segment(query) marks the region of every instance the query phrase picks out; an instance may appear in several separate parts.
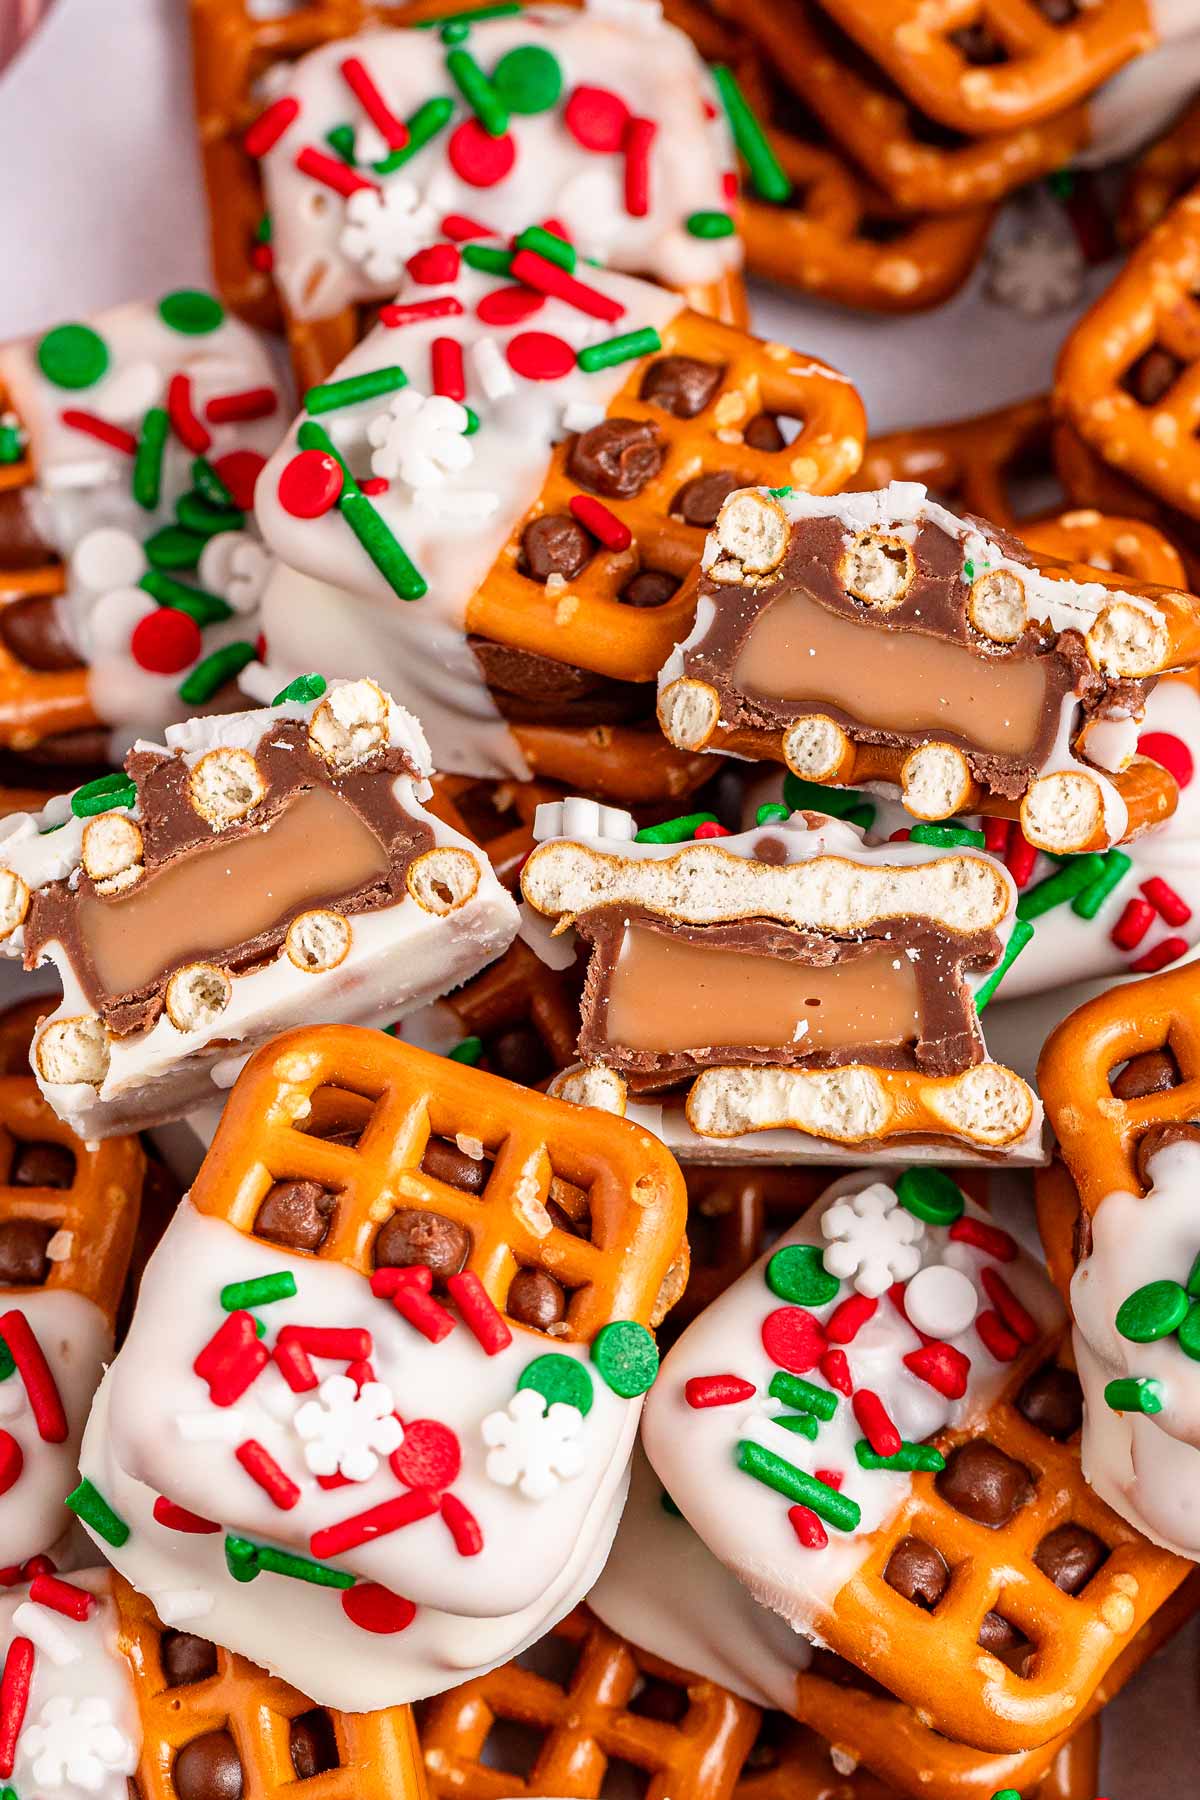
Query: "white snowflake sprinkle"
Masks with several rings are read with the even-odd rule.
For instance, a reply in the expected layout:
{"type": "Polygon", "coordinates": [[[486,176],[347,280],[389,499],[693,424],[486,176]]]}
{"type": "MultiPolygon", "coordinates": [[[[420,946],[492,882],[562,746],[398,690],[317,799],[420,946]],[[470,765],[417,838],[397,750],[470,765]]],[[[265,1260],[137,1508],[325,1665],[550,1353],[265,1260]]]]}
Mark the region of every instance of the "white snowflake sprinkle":
{"type": "Polygon", "coordinates": [[[297,1432],[305,1442],[304,1455],[309,1470],[318,1477],[339,1474],[355,1483],[368,1480],[377,1472],[380,1457],[392,1454],[403,1441],[403,1428],[394,1415],[395,1403],[391,1390],[384,1383],[366,1382],[360,1390],[351,1376],[331,1376],[321,1384],[316,1398],[303,1405],[293,1418],[297,1432]]]}
{"type": "Polygon", "coordinates": [[[1057,236],[1039,225],[1006,244],[999,244],[990,255],[987,288],[991,297],[1027,317],[1040,317],[1073,305],[1081,296],[1084,280],[1084,257],[1073,237],[1057,236]]]}
{"type": "Polygon", "coordinates": [[[372,447],[371,466],[374,474],[388,480],[399,478],[415,491],[442,486],[448,475],[459,474],[474,461],[474,449],[465,434],[470,420],[465,407],[443,395],[423,395],[408,386],[392,396],[387,408],[372,416],[366,432],[372,447]]]}
{"type": "Polygon", "coordinates": [[[822,1217],[822,1232],[828,1241],[824,1254],[824,1267],[834,1276],[851,1281],[859,1294],[878,1299],[894,1282],[908,1280],[919,1269],[921,1257],[917,1247],[924,1233],[923,1223],[901,1206],[894,1191],[882,1183],[875,1183],[860,1192],[840,1198],[822,1217]]]}
{"type": "Polygon", "coordinates": [[[110,1774],[133,1775],[137,1762],[137,1751],[125,1733],[115,1724],[108,1701],[92,1695],[79,1700],[62,1694],[45,1702],[35,1722],[27,1726],[21,1737],[21,1752],[32,1761],[32,1776],[40,1791],[101,1793],[110,1774]]]}
{"type": "Polygon", "coordinates": [[[380,283],[398,281],[409,257],[435,232],[434,212],[422,202],[417,188],[408,181],[392,181],[385,189],[361,188],[347,199],[345,224],[338,246],[348,259],[361,265],[369,280],[380,283]]]}
{"type": "Polygon", "coordinates": [[[505,1411],[490,1414],[482,1421],[482,1437],[489,1450],[485,1466],[488,1477],[505,1488],[516,1485],[527,1498],[538,1501],[548,1498],[562,1480],[572,1479],[581,1472],[584,1460],[582,1446],[576,1441],[584,1419],[578,1408],[563,1402],[554,1402],[547,1410],[544,1398],[531,1388],[516,1392],[505,1411]]]}

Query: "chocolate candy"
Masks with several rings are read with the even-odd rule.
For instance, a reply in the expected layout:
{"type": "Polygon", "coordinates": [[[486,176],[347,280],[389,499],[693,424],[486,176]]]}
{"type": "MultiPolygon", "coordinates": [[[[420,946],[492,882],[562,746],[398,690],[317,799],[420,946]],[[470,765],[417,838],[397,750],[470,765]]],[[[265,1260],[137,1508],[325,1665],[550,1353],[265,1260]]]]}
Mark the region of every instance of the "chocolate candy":
{"type": "Polygon", "coordinates": [[[1143,354],[1130,368],[1123,383],[1128,392],[1141,404],[1148,407],[1154,406],[1161,400],[1184,370],[1185,364],[1169,351],[1159,346],[1154,346],[1143,354]]]}
{"type": "Polygon", "coordinates": [[[233,1736],[224,1729],[209,1732],[193,1740],[177,1752],[172,1769],[173,1784],[179,1800],[241,1800],[244,1792],[244,1773],[233,1736]]]}
{"type": "Polygon", "coordinates": [[[216,1647],[206,1639],[187,1632],[166,1629],[163,1634],[160,1651],[163,1674],[169,1688],[189,1685],[209,1679],[217,1673],[216,1647]]]}
{"type": "Polygon", "coordinates": [[[562,1321],[566,1310],[566,1297],[563,1289],[554,1278],[541,1269],[527,1268],[519,1270],[510,1286],[506,1303],[506,1311],[516,1322],[541,1330],[562,1321]]]}
{"type": "Polygon", "coordinates": [[[1020,1392],[1016,1404],[1023,1417],[1036,1428],[1057,1441],[1066,1441],[1081,1428],[1083,1413],[1082,1390],[1077,1376],[1073,1371],[1048,1364],[1029,1378],[1020,1392]]]}
{"type": "Polygon", "coordinates": [[[283,1248],[312,1253],[319,1249],[328,1232],[336,1203],[336,1194],[312,1180],[287,1180],[274,1183],[259,1208],[254,1223],[254,1233],[283,1248]]]}
{"type": "Polygon", "coordinates": [[[660,472],[665,456],[665,447],[656,428],[647,421],[614,418],[605,420],[577,437],[571,447],[567,460],[567,472],[582,488],[608,498],[627,499],[637,495],[660,472]]]}
{"type": "Polygon", "coordinates": [[[0,639],[16,661],[28,669],[40,672],[65,671],[82,667],[81,658],[64,631],[58,606],[51,596],[28,596],[5,605],[0,612],[0,639]]]}
{"type": "Polygon", "coordinates": [[[30,1219],[14,1218],[0,1224],[0,1286],[35,1286],[44,1283],[50,1272],[50,1263],[45,1251],[55,1231],[55,1226],[30,1219]]]}
{"type": "Polygon", "coordinates": [[[1081,1591],[1108,1558],[1108,1547],[1093,1532],[1075,1523],[1069,1523],[1055,1529],[1039,1544],[1033,1559],[1036,1566],[1063,1592],[1073,1595],[1081,1591]]]}
{"type": "Polygon", "coordinates": [[[943,1499],[967,1516],[991,1529],[996,1529],[1006,1524],[1020,1507],[1032,1498],[1034,1490],[1028,1469],[986,1439],[973,1439],[955,1449],[936,1478],[936,1486],[943,1499]]]}
{"type": "Polygon", "coordinates": [[[706,529],[715,524],[722,505],[728,495],[745,485],[743,479],[731,471],[710,471],[694,478],[680,489],[672,501],[671,511],[692,526],[706,529]]]}
{"type": "Polygon", "coordinates": [[[943,1557],[935,1547],[920,1538],[907,1535],[894,1549],[884,1570],[884,1580],[907,1600],[924,1610],[932,1611],[944,1595],[950,1579],[950,1571],[943,1557]]]}
{"type": "Polygon", "coordinates": [[[436,1280],[443,1280],[463,1269],[471,1247],[470,1235],[464,1226],[442,1214],[403,1207],[394,1213],[377,1235],[374,1247],[374,1263],[377,1268],[423,1265],[430,1268],[436,1280]]]}
{"type": "Polygon", "coordinates": [[[449,1185],[474,1194],[482,1193],[491,1167],[490,1160],[471,1158],[456,1145],[439,1138],[430,1138],[421,1164],[423,1172],[449,1185]]]}
{"type": "Polygon", "coordinates": [[[329,1713],[322,1708],[314,1708],[292,1720],[289,1729],[289,1749],[297,1780],[308,1780],[339,1766],[335,1731],[329,1713]]]}
{"type": "Polygon", "coordinates": [[[8,1176],[9,1185],[58,1189],[70,1188],[75,1175],[76,1161],[74,1154],[67,1146],[44,1141],[28,1141],[15,1144],[8,1176]]]}
{"type": "Polygon", "coordinates": [[[620,598],[623,603],[640,608],[659,607],[672,597],[681,584],[679,578],[664,570],[642,569],[627,583],[620,593],[620,598]]]}
{"type": "Polygon", "coordinates": [[[747,446],[758,451],[775,453],[785,448],[784,436],[774,415],[761,411],[749,421],[743,431],[743,440],[747,446]]]}
{"type": "Polygon", "coordinates": [[[638,396],[679,418],[693,418],[710,403],[723,377],[724,367],[681,354],[658,358],[644,374],[638,396]]]}
{"type": "Polygon", "coordinates": [[[27,489],[11,488],[0,492],[0,567],[13,572],[35,569],[58,561],[53,549],[42,537],[37,528],[27,489]]]}
{"type": "Polygon", "coordinates": [[[1180,1083],[1179,1069],[1171,1051],[1165,1048],[1146,1052],[1131,1059],[1110,1082],[1113,1096],[1122,1101],[1139,1099],[1169,1090],[1180,1083]]]}
{"type": "Polygon", "coordinates": [[[487,1047],[487,1061],[492,1071],[522,1085],[534,1086],[554,1072],[554,1064],[539,1034],[530,1025],[517,1025],[498,1035],[487,1047]]]}
{"type": "Polygon", "coordinates": [[[980,1646],[998,1658],[1017,1674],[1023,1674],[1032,1653],[1030,1641],[1010,1622],[994,1611],[989,1611],[984,1617],[977,1640],[980,1646]]]}
{"type": "Polygon", "coordinates": [[[582,526],[570,514],[546,514],[532,521],[525,529],[522,536],[523,572],[535,580],[545,582],[552,574],[571,579],[581,571],[590,559],[593,549],[592,541],[582,526]]]}

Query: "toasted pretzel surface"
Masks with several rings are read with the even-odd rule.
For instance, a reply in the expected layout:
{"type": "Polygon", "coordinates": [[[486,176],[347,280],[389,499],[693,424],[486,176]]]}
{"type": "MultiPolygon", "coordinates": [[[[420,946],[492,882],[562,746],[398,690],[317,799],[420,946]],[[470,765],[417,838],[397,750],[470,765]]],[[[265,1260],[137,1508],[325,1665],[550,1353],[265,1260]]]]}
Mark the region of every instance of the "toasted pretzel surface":
{"type": "Polygon", "coordinates": [[[1048,456],[1052,414],[1048,396],[1035,396],[980,415],[957,421],[914,426],[869,438],[860,467],[850,486],[857,490],[879,489],[893,480],[922,482],[934,495],[957,510],[971,512],[1005,527],[1015,527],[1021,507],[1013,488],[1014,476],[1048,456]]]}
{"type": "Polygon", "coordinates": [[[1166,132],[1139,156],[1128,173],[1121,201],[1118,228],[1122,240],[1128,244],[1136,243],[1161,220],[1180,195],[1200,176],[1200,98],[1189,104],[1166,132]]]}

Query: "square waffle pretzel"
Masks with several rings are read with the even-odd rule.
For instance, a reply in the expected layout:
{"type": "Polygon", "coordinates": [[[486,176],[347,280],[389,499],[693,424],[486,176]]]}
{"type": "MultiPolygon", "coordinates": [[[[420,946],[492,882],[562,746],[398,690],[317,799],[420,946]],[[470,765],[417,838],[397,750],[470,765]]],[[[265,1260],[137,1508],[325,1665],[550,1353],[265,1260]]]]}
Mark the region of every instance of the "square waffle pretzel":
{"type": "Polygon", "coordinates": [[[1088,94],[1156,40],[1149,0],[1100,0],[1075,8],[1059,23],[1043,0],[821,0],[821,4],[923,110],[949,127],[981,136],[1041,123],[1088,94]]]}
{"type": "Polygon", "coordinates": [[[179,1800],[172,1769],[181,1750],[210,1732],[227,1732],[234,1742],[242,1768],[244,1800],[293,1800],[300,1794],[322,1800],[424,1800],[425,1791],[415,1729],[407,1706],[357,1714],[329,1711],[339,1765],[300,1783],[289,1749],[290,1726],[312,1710],[311,1702],[294,1688],[243,1658],[215,1646],[216,1672],[200,1680],[169,1685],[163,1669],[164,1629],[149,1602],[114,1572],[111,1580],[118,1613],[118,1644],[130,1667],[143,1735],[140,1761],[130,1791],[139,1800],[179,1800]]]}
{"type": "Polygon", "coordinates": [[[1200,176],[1200,98],[1189,104],[1166,132],[1137,158],[1128,172],[1121,198],[1118,220],[1118,234],[1125,245],[1137,243],[1162,220],[1171,207],[1200,176]]]}
{"type": "Polygon", "coordinates": [[[1200,304],[1200,190],[1194,190],[1177,203],[1136,248],[1117,277],[1076,326],[1063,345],[1056,372],[1055,403],[1062,416],[1105,464],[1191,517],[1200,516],[1200,304]]]}
{"type": "Polygon", "coordinates": [[[920,481],[938,498],[959,512],[970,512],[1004,527],[1018,528],[1018,498],[1012,485],[1016,471],[1048,461],[1052,417],[1049,396],[1034,396],[976,416],[947,423],[934,423],[897,430],[869,439],[859,471],[848,485],[856,490],[874,490],[894,481],[920,481]]]}
{"type": "Polygon", "coordinates": [[[757,1735],[760,1711],[713,1682],[699,1680],[633,1647],[580,1607],[553,1629],[553,1640],[578,1652],[574,1671],[564,1684],[511,1662],[427,1703],[420,1737],[432,1800],[506,1800],[510,1796],[543,1793],[593,1799],[602,1793],[607,1771],[615,1761],[628,1763],[648,1777],[644,1800],[727,1800],[757,1735]],[[485,1764],[481,1758],[494,1722],[510,1721],[542,1735],[536,1760],[528,1775],[485,1764]],[[666,1704],[639,1709],[639,1694],[649,1686],[666,1704]]]}
{"type": "Polygon", "coordinates": [[[370,1274],[372,1240],[395,1206],[435,1212],[465,1227],[473,1244],[466,1263],[501,1312],[518,1266],[548,1269],[572,1292],[566,1317],[568,1339],[588,1342],[605,1323],[628,1318],[647,1325],[655,1312],[659,1289],[682,1244],[687,1209],[683,1179],[673,1158],[651,1134],[604,1115],[582,1110],[450,1059],[432,1056],[385,1035],[351,1027],[323,1026],[285,1033],[250,1061],[227,1104],[218,1133],[226,1154],[209,1154],[190,1193],[197,1211],[222,1217],[250,1237],[259,1203],[277,1180],[314,1180],[339,1195],[332,1223],[317,1255],[370,1274]],[[422,1172],[421,1162],[432,1135],[454,1141],[461,1132],[480,1142],[493,1162],[483,1192],[474,1196],[422,1172]],[[324,1088],[347,1092],[373,1104],[368,1123],[353,1146],[310,1135],[304,1127],[324,1088]],[[547,1225],[545,1205],[556,1177],[590,1194],[591,1237],[547,1225]]]}

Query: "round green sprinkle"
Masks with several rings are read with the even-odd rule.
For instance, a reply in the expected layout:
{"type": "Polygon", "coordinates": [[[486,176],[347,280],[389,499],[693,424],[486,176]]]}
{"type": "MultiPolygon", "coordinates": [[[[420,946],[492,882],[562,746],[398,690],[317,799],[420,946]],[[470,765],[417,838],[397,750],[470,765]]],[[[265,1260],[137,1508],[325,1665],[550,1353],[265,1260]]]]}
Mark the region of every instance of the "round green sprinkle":
{"type": "Polygon", "coordinates": [[[465,406],[464,410],[467,415],[467,424],[462,435],[467,436],[474,435],[480,429],[480,420],[478,415],[470,406],[465,406]]]}
{"type": "Polygon", "coordinates": [[[538,1357],[524,1369],[517,1383],[517,1391],[532,1390],[540,1394],[548,1407],[559,1402],[574,1406],[585,1416],[590,1411],[594,1396],[591,1378],[585,1366],[571,1357],[557,1353],[548,1353],[538,1357]]]}
{"type": "Polygon", "coordinates": [[[135,803],[137,796],[135,783],[125,774],[118,772],[98,778],[75,791],[71,797],[71,810],[75,817],[90,817],[117,807],[129,807],[135,803]]]}
{"type": "Polygon", "coordinates": [[[1156,1415],[1162,1411],[1164,1403],[1162,1384],[1151,1377],[1137,1376],[1110,1381],[1104,1391],[1105,1402],[1113,1410],[1119,1412],[1139,1412],[1147,1416],[1156,1415]]]}
{"type": "Polygon", "coordinates": [[[199,456],[192,463],[191,474],[196,489],[211,505],[222,508],[233,507],[233,495],[211,462],[205,457],[199,456]]]}
{"type": "Polygon", "coordinates": [[[825,1269],[822,1250],[817,1245],[797,1244],[783,1247],[771,1257],[766,1267],[766,1282],[771,1291],[781,1299],[808,1307],[823,1305],[833,1300],[840,1289],[840,1281],[825,1269]]]}
{"type": "Polygon", "coordinates": [[[965,1212],[965,1202],[961,1189],[945,1172],[936,1168],[909,1168],[902,1172],[893,1185],[901,1205],[916,1217],[927,1223],[945,1227],[954,1224],[965,1212]]]}
{"type": "Polygon", "coordinates": [[[327,683],[324,677],[317,673],[309,673],[296,678],[275,696],[272,705],[276,706],[288,703],[308,704],[320,698],[326,691],[327,683]]]}
{"type": "Polygon", "coordinates": [[[205,335],[217,329],[224,322],[225,314],[222,304],[213,296],[201,290],[181,289],[167,294],[159,302],[158,309],[160,317],[169,328],[186,335],[205,335]]]}
{"type": "Polygon", "coordinates": [[[176,526],[165,526],[143,541],[143,551],[152,568],[162,570],[192,570],[196,568],[206,540],[192,531],[176,526]]]}
{"type": "Polygon", "coordinates": [[[547,111],[557,103],[563,89],[563,78],[560,65],[551,52],[538,45],[516,47],[502,56],[492,72],[492,83],[510,111],[524,116],[547,111]]]}
{"type": "Polygon", "coordinates": [[[780,803],[765,803],[758,807],[756,814],[756,824],[761,827],[771,823],[784,822],[791,816],[788,807],[780,803]]]}
{"type": "Polygon", "coordinates": [[[729,214],[723,211],[695,211],[686,219],[686,228],[690,235],[702,239],[719,239],[733,235],[735,231],[735,222],[729,214]]]}
{"type": "Polygon", "coordinates": [[[596,1334],[591,1347],[591,1358],[603,1379],[612,1391],[624,1398],[633,1398],[646,1392],[653,1384],[659,1369],[659,1355],[652,1334],[642,1325],[633,1321],[616,1321],[605,1326],[596,1334]]]}
{"type": "Polygon", "coordinates": [[[1179,1327],[1177,1335],[1177,1340],[1182,1351],[1192,1359],[1200,1361],[1200,1306],[1193,1305],[1179,1327]]]}
{"type": "Polygon", "coordinates": [[[38,364],[44,376],[56,386],[72,390],[87,388],[100,380],[108,370],[110,360],[107,346],[99,334],[89,326],[73,323],[54,328],[41,339],[37,351],[38,364]]]}
{"type": "Polygon", "coordinates": [[[477,1065],[482,1058],[484,1047],[483,1040],[477,1036],[468,1036],[452,1048],[448,1053],[448,1059],[471,1066],[477,1065]]]}
{"type": "Polygon", "coordinates": [[[1170,1335],[1178,1329],[1190,1312],[1190,1303],[1185,1289],[1174,1280],[1162,1279],[1145,1285],[1131,1293],[1121,1305],[1116,1314],[1116,1329],[1124,1338],[1137,1343],[1149,1343],[1170,1335]]]}
{"type": "Polygon", "coordinates": [[[180,697],[190,706],[206,704],[227,681],[235,679],[248,664],[256,658],[255,646],[245,641],[235,641],[219,649],[195,665],[178,690],[180,697]]]}

